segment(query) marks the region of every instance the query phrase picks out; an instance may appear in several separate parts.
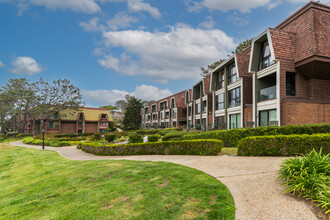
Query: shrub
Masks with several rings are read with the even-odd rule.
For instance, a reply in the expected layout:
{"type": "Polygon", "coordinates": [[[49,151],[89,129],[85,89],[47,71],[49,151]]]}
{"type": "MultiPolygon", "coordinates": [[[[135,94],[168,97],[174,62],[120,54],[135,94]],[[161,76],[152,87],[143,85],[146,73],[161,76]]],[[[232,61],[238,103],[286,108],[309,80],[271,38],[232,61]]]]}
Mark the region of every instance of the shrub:
{"type": "Polygon", "coordinates": [[[158,142],[158,140],[162,137],[158,134],[154,134],[156,135],[149,135],[148,138],[148,142],[158,142]]]}
{"type": "Polygon", "coordinates": [[[129,137],[129,143],[142,143],[143,141],[143,136],[139,134],[131,134],[129,137]]]}
{"type": "Polygon", "coordinates": [[[266,136],[262,136],[248,137],[241,140],[238,144],[238,155],[245,156],[293,156],[299,154],[307,154],[314,149],[318,150],[322,147],[325,154],[330,153],[330,134],[318,134],[308,135],[304,135],[284,135],[266,136]]]}
{"type": "Polygon", "coordinates": [[[149,135],[158,133],[160,130],[154,129],[146,129],[144,130],[138,130],[134,132],[141,135],[149,135]]]}
{"type": "Polygon", "coordinates": [[[175,140],[182,139],[180,138],[184,135],[182,134],[177,134],[173,133],[175,134],[168,134],[164,136],[163,135],[162,141],[169,141],[173,139],[177,139],[175,140]]]}
{"type": "Polygon", "coordinates": [[[96,140],[100,140],[102,136],[101,135],[100,133],[94,133],[93,139],[96,140]]]}
{"type": "Polygon", "coordinates": [[[330,124],[321,124],[317,125],[313,124],[306,124],[308,125],[296,126],[291,125],[283,126],[274,126],[251,128],[238,128],[227,130],[208,131],[197,134],[191,135],[185,135],[181,138],[185,140],[196,139],[217,139],[223,141],[225,147],[237,147],[238,141],[244,138],[252,136],[276,135],[304,134],[330,133],[330,124]]]}
{"type": "Polygon", "coordinates": [[[285,192],[296,193],[300,196],[304,196],[305,198],[317,201],[321,206],[321,207],[325,209],[326,213],[330,213],[330,154],[324,155],[322,157],[321,151],[318,153],[313,149],[309,154],[303,157],[297,157],[290,159],[285,160],[281,165],[279,180],[285,180],[285,192]]]}
{"type": "Polygon", "coordinates": [[[7,132],[6,135],[6,137],[14,137],[19,133],[17,132],[7,132]]]}
{"type": "Polygon", "coordinates": [[[6,139],[4,137],[0,136],[0,142],[2,142],[6,139]]]}
{"type": "Polygon", "coordinates": [[[17,134],[16,136],[17,138],[30,137],[34,135],[32,134],[20,133],[22,134],[17,134]]]}
{"type": "Polygon", "coordinates": [[[180,128],[178,127],[174,127],[172,128],[166,128],[163,130],[171,130],[180,131],[180,128]]]}
{"type": "Polygon", "coordinates": [[[86,152],[98,155],[149,155],[153,154],[168,155],[216,155],[221,152],[223,146],[223,142],[218,140],[185,140],[183,141],[174,141],[158,142],[140,143],[117,145],[101,145],[94,143],[82,143],[76,146],[79,149],[81,149],[86,152]]]}
{"type": "Polygon", "coordinates": [[[81,134],[75,133],[59,134],[54,135],[54,137],[59,138],[69,137],[70,138],[82,136],[80,137],[89,136],[90,136],[94,134],[95,133],[87,132],[85,133],[79,133],[81,134]]]}
{"type": "Polygon", "coordinates": [[[105,135],[105,139],[109,142],[111,142],[115,140],[117,136],[115,133],[110,133],[105,135]]]}
{"type": "MultiPolygon", "coordinates": [[[[45,146],[61,147],[64,146],[70,146],[70,142],[68,141],[63,141],[49,140],[45,140],[44,143],[45,146]]],[[[27,137],[23,139],[23,143],[27,144],[38,145],[42,146],[43,142],[43,140],[41,139],[35,139],[32,137],[27,137]]]]}

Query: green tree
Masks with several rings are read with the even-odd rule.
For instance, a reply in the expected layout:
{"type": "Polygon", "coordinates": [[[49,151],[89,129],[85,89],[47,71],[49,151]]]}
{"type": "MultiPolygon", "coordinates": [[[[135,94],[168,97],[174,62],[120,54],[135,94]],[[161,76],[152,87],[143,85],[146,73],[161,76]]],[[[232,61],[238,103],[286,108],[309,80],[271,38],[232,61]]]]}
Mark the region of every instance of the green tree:
{"type": "Polygon", "coordinates": [[[253,38],[249,39],[248,39],[244,41],[243,41],[236,47],[235,51],[232,52],[233,54],[242,52],[242,51],[251,45],[252,43],[253,38]]]}
{"type": "Polygon", "coordinates": [[[122,110],[122,112],[124,112],[127,106],[127,104],[128,104],[126,100],[119,100],[115,103],[115,107],[117,107],[117,108],[122,110]]]}
{"type": "Polygon", "coordinates": [[[141,99],[136,98],[133,96],[127,96],[126,98],[128,103],[126,109],[123,121],[124,130],[135,130],[140,128],[141,124],[141,118],[140,113],[141,109],[143,106],[141,99]]]}
{"type": "Polygon", "coordinates": [[[207,66],[207,68],[203,67],[201,67],[201,74],[199,74],[203,77],[205,77],[210,73],[211,73],[213,69],[214,69],[223,62],[225,61],[225,59],[221,59],[217,61],[216,61],[213,63],[207,66]]]}
{"type": "Polygon", "coordinates": [[[118,108],[114,106],[108,105],[110,106],[103,106],[99,108],[106,109],[107,109],[111,111],[112,110],[118,110],[118,108]]]}

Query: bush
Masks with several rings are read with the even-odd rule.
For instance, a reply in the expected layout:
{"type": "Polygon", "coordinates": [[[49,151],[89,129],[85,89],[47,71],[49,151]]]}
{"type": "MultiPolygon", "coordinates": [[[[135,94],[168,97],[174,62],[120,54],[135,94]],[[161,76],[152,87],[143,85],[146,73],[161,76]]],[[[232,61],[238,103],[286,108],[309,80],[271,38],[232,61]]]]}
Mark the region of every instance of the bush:
{"type": "Polygon", "coordinates": [[[59,138],[70,137],[68,138],[79,137],[90,136],[94,134],[95,133],[87,132],[85,133],[80,133],[82,134],[75,133],[59,134],[54,135],[54,137],[59,138]]]}
{"type": "Polygon", "coordinates": [[[96,140],[101,140],[102,135],[100,134],[102,133],[94,133],[93,139],[96,140]]]}
{"type": "Polygon", "coordinates": [[[286,160],[281,164],[279,180],[285,180],[285,192],[296,193],[300,196],[304,196],[305,198],[317,201],[321,206],[321,207],[325,209],[326,213],[330,213],[330,154],[324,155],[322,157],[321,150],[318,154],[314,149],[309,154],[303,157],[298,157],[286,160]]]}
{"type": "Polygon", "coordinates": [[[158,134],[154,134],[156,135],[149,135],[148,138],[148,142],[158,142],[158,140],[162,137],[158,134]]]}
{"type": "Polygon", "coordinates": [[[134,132],[141,135],[147,135],[156,134],[161,130],[153,129],[146,129],[144,130],[138,130],[134,132]]]}
{"type": "Polygon", "coordinates": [[[172,128],[166,128],[163,130],[171,130],[180,131],[180,128],[178,127],[174,127],[172,128]]]}
{"type": "Polygon", "coordinates": [[[22,134],[17,134],[16,136],[17,138],[30,137],[34,135],[32,134],[20,133],[22,134]]]}
{"type": "Polygon", "coordinates": [[[6,137],[17,137],[15,136],[19,133],[17,132],[8,132],[7,134],[6,132],[6,137]]]}
{"type": "MultiPolygon", "coordinates": [[[[63,141],[49,140],[45,140],[44,143],[45,146],[61,147],[64,146],[70,146],[70,142],[68,141],[63,141]]],[[[23,143],[28,144],[34,145],[38,145],[42,146],[43,142],[43,140],[41,139],[35,139],[32,137],[28,137],[23,139],[23,143]]]]}
{"type": "Polygon", "coordinates": [[[248,137],[241,140],[238,144],[238,155],[243,156],[290,156],[306,154],[310,153],[313,149],[320,150],[322,147],[325,154],[330,153],[330,134],[318,134],[308,135],[304,135],[286,135],[266,136],[262,136],[248,137]]]}
{"type": "Polygon", "coordinates": [[[220,153],[223,146],[223,142],[216,140],[187,140],[183,141],[172,141],[160,142],[138,143],[133,144],[113,145],[101,145],[94,143],[82,143],[76,146],[78,149],[82,149],[83,151],[97,155],[149,155],[153,154],[166,155],[216,155],[220,153]]]}
{"type": "Polygon", "coordinates": [[[139,134],[131,134],[129,137],[129,143],[142,143],[143,141],[143,136],[139,134]]]}
{"type": "Polygon", "coordinates": [[[110,133],[105,135],[105,139],[109,142],[110,142],[114,141],[117,137],[118,136],[114,133],[110,133]]]}
{"type": "Polygon", "coordinates": [[[181,138],[185,140],[196,139],[217,139],[223,141],[225,147],[237,147],[238,141],[244,138],[252,136],[276,135],[304,134],[330,133],[330,124],[321,124],[317,125],[311,124],[306,125],[298,126],[289,125],[285,126],[274,126],[251,128],[238,128],[227,130],[208,131],[197,134],[191,135],[185,135],[181,138]]]}
{"type": "Polygon", "coordinates": [[[168,134],[164,136],[163,135],[162,141],[169,141],[174,139],[179,140],[183,138],[180,138],[184,135],[182,134],[177,134],[173,133],[175,134],[168,134]]]}

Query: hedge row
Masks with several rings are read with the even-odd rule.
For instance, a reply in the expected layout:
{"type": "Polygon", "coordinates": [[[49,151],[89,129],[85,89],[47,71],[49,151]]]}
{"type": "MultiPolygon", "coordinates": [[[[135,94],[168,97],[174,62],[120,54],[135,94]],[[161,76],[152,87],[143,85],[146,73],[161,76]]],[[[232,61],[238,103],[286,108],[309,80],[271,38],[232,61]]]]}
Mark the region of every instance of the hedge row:
{"type": "Polygon", "coordinates": [[[305,134],[303,135],[284,135],[262,136],[248,137],[243,139],[239,141],[238,146],[238,155],[243,156],[290,156],[306,154],[310,153],[314,149],[318,152],[322,147],[322,153],[326,154],[330,153],[330,134],[315,134],[311,135],[305,134]]]}
{"type": "Polygon", "coordinates": [[[177,141],[155,142],[141,143],[118,145],[101,145],[93,143],[82,143],[77,145],[77,149],[82,149],[83,151],[97,155],[112,155],[110,156],[119,155],[150,155],[154,154],[163,155],[216,155],[221,152],[223,146],[223,142],[218,140],[188,140],[184,141],[177,141]]]}
{"type": "Polygon", "coordinates": [[[310,124],[308,125],[296,126],[292,125],[282,126],[274,126],[251,128],[238,128],[227,130],[208,131],[197,134],[191,135],[185,135],[181,138],[184,140],[199,139],[216,139],[224,141],[224,147],[237,147],[238,141],[244,138],[252,136],[276,135],[306,134],[325,133],[330,133],[330,124],[320,124],[318,125],[310,124]]]}
{"type": "Polygon", "coordinates": [[[88,136],[92,135],[95,133],[87,132],[85,133],[81,133],[79,134],[75,133],[59,134],[54,135],[54,137],[59,138],[69,137],[73,137],[88,136]]]}
{"type": "MultiPolygon", "coordinates": [[[[61,147],[64,146],[70,146],[70,142],[68,141],[63,141],[49,140],[45,140],[44,143],[45,146],[61,147]]],[[[27,144],[38,145],[42,146],[43,142],[43,140],[41,139],[35,139],[32,137],[28,137],[23,139],[23,143],[27,144]]]]}

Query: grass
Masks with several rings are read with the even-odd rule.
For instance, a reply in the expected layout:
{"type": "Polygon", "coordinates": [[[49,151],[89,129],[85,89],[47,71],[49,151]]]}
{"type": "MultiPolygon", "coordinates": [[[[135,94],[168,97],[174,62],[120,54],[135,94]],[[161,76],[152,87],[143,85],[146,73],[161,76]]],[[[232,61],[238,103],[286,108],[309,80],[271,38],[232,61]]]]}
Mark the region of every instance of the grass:
{"type": "Polygon", "coordinates": [[[200,219],[234,219],[235,208],[232,196],[226,187],[217,180],[198,170],[171,163],[159,162],[113,161],[106,160],[96,161],[73,161],[62,158],[56,152],[14,147],[2,142],[0,146],[0,219],[110,219],[185,219],[189,218],[200,219]]]}
{"type": "Polygon", "coordinates": [[[231,156],[233,155],[237,155],[237,148],[231,147],[223,147],[219,155],[227,155],[231,156]]]}

